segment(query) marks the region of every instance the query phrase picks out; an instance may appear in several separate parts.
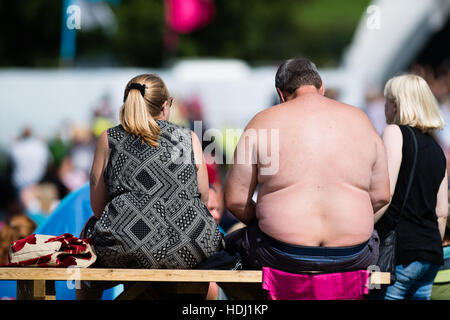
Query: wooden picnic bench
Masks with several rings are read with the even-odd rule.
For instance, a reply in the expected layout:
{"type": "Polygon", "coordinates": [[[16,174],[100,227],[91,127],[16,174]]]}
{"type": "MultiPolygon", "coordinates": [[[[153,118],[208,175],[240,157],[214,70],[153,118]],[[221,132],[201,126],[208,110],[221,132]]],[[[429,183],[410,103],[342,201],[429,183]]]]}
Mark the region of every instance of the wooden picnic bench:
{"type": "MultiPolygon", "coordinates": [[[[145,292],[147,298],[159,299],[158,292],[163,286],[163,291],[171,293],[175,296],[186,295],[205,297],[210,282],[216,282],[235,299],[243,299],[241,300],[264,298],[264,296],[256,294],[264,292],[261,288],[262,280],[262,271],[238,270],[201,270],[191,269],[187,270],[163,269],[121,269],[87,268],[53,268],[19,267],[0,267],[0,280],[17,280],[17,300],[55,300],[55,281],[74,281],[78,280],[105,281],[134,283],[115,299],[126,300],[136,299],[145,292]],[[150,288],[154,283],[158,290],[150,288]],[[158,284],[164,284],[161,288],[158,284]]],[[[370,284],[390,284],[390,273],[372,272],[370,278],[370,284]]]]}

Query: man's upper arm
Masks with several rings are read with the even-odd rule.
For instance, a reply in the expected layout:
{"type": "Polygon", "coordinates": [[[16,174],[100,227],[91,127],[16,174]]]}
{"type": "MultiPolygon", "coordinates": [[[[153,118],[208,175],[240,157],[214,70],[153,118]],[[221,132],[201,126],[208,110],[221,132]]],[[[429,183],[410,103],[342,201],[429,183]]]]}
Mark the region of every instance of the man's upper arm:
{"type": "Polygon", "coordinates": [[[234,152],[233,163],[230,168],[227,177],[225,187],[225,203],[227,207],[236,217],[242,221],[247,222],[254,218],[254,203],[252,199],[257,183],[257,173],[256,152],[257,144],[256,130],[252,128],[252,122],[250,122],[241,136],[234,152]]]}
{"type": "Polygon", "coordinates": [[[373,208],[375,213],[390,201],[390,187],[388,165],[386,152],[383,144],[380,138],[378,138],[375,143],[376,153],[376,158],[372,170],[371,180],[370,184],[369,193],[373,208]]]}

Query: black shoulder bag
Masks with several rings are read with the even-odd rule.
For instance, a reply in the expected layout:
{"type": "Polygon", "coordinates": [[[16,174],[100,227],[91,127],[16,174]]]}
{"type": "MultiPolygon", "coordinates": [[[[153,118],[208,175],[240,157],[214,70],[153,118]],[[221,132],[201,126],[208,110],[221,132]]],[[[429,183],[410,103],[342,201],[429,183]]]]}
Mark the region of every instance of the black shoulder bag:
{"type": "Polygon", "coordinates": [[[390,272],[391,276],[391,284],[396,281],[395,271],[396,265],[397,241],[397,234],[396,230],[400,219],[404,209],[409,194],[413,179],[417,160],[418,149],[418,145],[414,130],[407,126],[406,127],[411,133],[413,138],[414,146],[414,155],[413,162],[409,179],[403,203],[398,217],[396,221],[396,225],[394,229],[389,232],[384,239],[380,242],[378,264],[380,271],[385,272],[390,272]]]}

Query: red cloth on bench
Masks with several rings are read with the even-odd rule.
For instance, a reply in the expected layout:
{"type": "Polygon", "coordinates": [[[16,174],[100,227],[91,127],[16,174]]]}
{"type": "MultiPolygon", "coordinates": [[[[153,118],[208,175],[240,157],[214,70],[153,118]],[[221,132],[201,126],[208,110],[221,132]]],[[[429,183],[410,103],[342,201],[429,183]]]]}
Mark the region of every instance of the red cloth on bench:
{"type": "Polygon", "coordinates": [[[361,270],[338,273],[316,274],[294,274],[267,267],[263,267],[263,289],[268,290],[268,300],[363,300],[365,295],[369,293],[369,288],[368,284],[369,274],[368,270],[361,270]]]}
{"type": "Polygon", "coordinates": [[[33,234],[23,239],[18,240],[11,243],[9,253],[9,263],[5,266],[22,266],[45,267],[60,267],[64,268],[72,266],[83,267],[87,267],[95,262],[96,256],[94,251],[90,244],[90,239],[80,239],[68,233],[58,236],[33,234]]]}

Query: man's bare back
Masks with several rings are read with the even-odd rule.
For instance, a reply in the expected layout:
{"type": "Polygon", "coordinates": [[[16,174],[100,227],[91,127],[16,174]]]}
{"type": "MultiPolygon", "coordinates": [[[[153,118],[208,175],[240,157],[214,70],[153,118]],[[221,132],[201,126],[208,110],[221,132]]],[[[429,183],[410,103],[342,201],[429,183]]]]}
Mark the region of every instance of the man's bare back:
{"type": "Polygon", "coordinates": [[[295,99],[268,109],[255,116],[247,128],[279,130],[279,158],[273,161],[278,161],[278,173],[271,175],[261,175],[258,168],[258,182],[260,186],[256,207],[256,215],[261,230],[276,239],[286,243],[307,246],[339,247],[356,245],[367,241],[373,232],[373,223],[374,210],[369,192],[373,178],[373,169],[375,164],[385,161],[382,142],[366,116],[361,110],[327,98],[319,94],[305,93],[295,99]]]}
{"type": "Polygon", "coordinates": [[[266,266],[294,273],[313,270],[329,272],[364,269],[377,263],[379,238],[374,229],[374,213],[389,203],[390,197],[389,177],[385,150],[381,139],[365,114],[357,108],[324,97],[325,89],[315,64],[306,58],[292,58],[279,65],[275,78],[275,87],[282,103],[258,113],[248,124],[236,147],[233,163],[229,169],[225,187],[225,206],[239,219],[248,226],[225,236],[226,247],[232,254],[239,252],[245,268],[258,269],[266,266]],[[333,259],[329,258],[330,252],[320,247],[333,247],[333,259]],[[252,197],[259,184],[259,189],[256,204],[252,197]]]}

